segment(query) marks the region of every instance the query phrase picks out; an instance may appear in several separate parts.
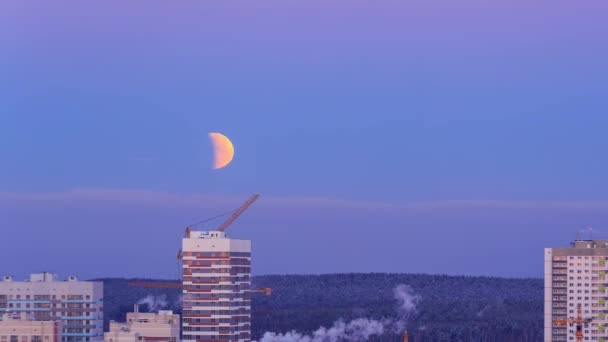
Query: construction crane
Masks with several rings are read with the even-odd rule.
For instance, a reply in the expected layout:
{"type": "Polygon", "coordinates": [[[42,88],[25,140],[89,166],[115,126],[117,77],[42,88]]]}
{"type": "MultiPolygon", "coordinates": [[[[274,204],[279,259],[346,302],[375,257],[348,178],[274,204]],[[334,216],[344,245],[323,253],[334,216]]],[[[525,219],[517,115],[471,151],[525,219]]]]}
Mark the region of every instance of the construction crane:
{"type": "MultiPolygon", "coordinates": [[[[214,230],[223,232],[240,216],[261,196],[258,194],[254,194],[244,203],[238,208],[232,212],[230,217],[214,230]]],[[[191,229],[189,225],[185,230],[185,235],[188,239],[190,236],[191,229]]],[[[177,256],[177,260],[181,260],[183,256],[182,249],[179,249],[177,256]]],[[[197,223],[198,224],[209,221],[207,220],[197,223]]]]}
{"type": "Polygon", "coordinates": [[[571,324],[576,324],[576,342],[583,342],[584,338],[583,331],[583,327],[591,322],[593,320],[590,318],[585,318],[583,319],[582,315],[582,311],[581,304],[578,304],[577,309],[577,317],[575,318],[558,319],[553,321],[554,325],[565,326],[571,324]]]}
{"type": "MultiPolygon", "coordinates": [[[[214,230],[223,232],[256,201],[261,196],[258,194],[253,194],[248,200],[235,210],[231,212],[231,216],[214,230]]],[[[177,282],[130,282],[129,286],[133,287],[152,288],[159,288],[180,289],[184,288],[182,284],[177,282]]],[[[251,290],[245,292],[262,293],[269,295],[272,293],[272,289],[268,288],[262,288],[264,289],[251,290]]],[[[182,260],[183,256],[182,248],[178,250],[177,257],[178,263],[182,260]]],[[[191,228],[188,226],[185,230],[185,236],[190,237],[191,228]]],[[[208,222],[207,220],[198,223],[208,222]]]]}
{"type": "MultiPolygon", "coordinates": [[[[129,282],[128,285],[132,287],[151,288],[157,288],[178,289],[182,289],[183,287],[182,283],[174,282],[129,282]]],[[[244,293],[262,293],[268,295],[272,294],[272,288],[261,288],[263,289],[248,290],[244,293]]]]}

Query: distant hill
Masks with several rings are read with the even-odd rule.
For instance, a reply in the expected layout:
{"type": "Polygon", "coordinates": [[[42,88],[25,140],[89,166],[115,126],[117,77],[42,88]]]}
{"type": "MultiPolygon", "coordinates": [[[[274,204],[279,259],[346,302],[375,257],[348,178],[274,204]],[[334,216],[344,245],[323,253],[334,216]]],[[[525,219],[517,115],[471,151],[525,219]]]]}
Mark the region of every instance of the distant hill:
{"type": "MultiPolygon", "coordinates": [[[[284,332],[292,330],[308,333],[322,326],[328,327],[339,318],[348,321],[360,317],[378,319],[396,317],[398,312],[393,290],[399,284],[408,284],[419,298],[415,312],[407,324],[412,342],[542,342],[543,324],[543,283],[541,279],[518,279],[414,274],[388,274],[384,273],[354,274],[256,276],[253,280],[254,288],[272,287],[274,291],[271,296],[255,295],[252,306],[252,330],[254,339],[259,339],[265,331],[284,332]]],[[[104,308],[106,320],[124,320],[124,314],[132,310],[132,304],[148,297],[149,304],[162,306],[179,312],[179,290],[131,288],[127,284],[134,279],[98,279],[103,281],[105,286],[105,304],[104,308]]],[[[399,336],[389,334],[371,341],[395,342],[400,340],[399,336]]]]}

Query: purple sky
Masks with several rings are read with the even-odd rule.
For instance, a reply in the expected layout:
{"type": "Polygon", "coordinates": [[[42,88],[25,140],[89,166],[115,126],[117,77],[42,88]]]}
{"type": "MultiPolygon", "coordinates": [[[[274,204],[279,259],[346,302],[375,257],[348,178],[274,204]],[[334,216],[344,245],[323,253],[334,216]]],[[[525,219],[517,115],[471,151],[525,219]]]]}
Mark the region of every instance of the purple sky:
{"type": "Polygon", "coordinates": [[[233,236],[253,239],[256,274],[371,271],[530,276],[542,276],[542,247],[567,245],[577,230],[593,227],[598,237],[608,237],[608,164],[604,155],[608,148],[608,43],[608,3],[602,0],[537,2],[529,1],[434,0],[180,1],[53,1],[7,0],[0,2],[0,224],[1,233],[0,272],[23,276],[32,271],[46,270],[85,277],[114,276],[176,277],[175,254],[184,225],[235,208],[254,191],[264,195],[229,232],[233,236]],[[221,131],[235,142],[235,162],[224,170],[212,171],[209,131],[221,131]]]}

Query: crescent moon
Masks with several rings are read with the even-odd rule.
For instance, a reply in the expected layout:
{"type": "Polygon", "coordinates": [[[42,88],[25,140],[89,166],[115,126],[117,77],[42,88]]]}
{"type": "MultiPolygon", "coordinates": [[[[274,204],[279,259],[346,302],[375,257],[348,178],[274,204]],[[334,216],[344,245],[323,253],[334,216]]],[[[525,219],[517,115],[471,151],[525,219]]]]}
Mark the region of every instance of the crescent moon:
{"type": "Polygon", "coordinates": [[[208,134],[213,146],[214,156],[214,160],[213,169],[220,169],[226,167],[232,160],[234,156],[234,147],[231,141],[224,135],[216,132],[213,132],[208,134]]]}

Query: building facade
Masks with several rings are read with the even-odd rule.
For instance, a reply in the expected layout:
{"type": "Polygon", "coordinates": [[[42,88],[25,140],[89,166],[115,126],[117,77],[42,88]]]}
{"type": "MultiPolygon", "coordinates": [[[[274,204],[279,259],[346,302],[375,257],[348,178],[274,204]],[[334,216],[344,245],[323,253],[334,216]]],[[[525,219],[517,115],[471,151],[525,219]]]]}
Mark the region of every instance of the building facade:
{"type": "Polygon", "coordinates": [[[180,316],[170,311],[160,311],[157,313],[140,313],[136,304],[135,309],[133,313],[127,313],[126,323],[110,322],[109,331],[104,334],[104,342],[138,342],[143,341],[166,342],[180,342],[180,316]]]}
{"type": "Polygon", "coordinates": [[[226,237],[224,232],[218,231],[203,232],[199,231],[188,231],[182,242],[183,280],[182,340],[190,342],[251,342],[250,314],[251,306],[251,242],[247,240],[230,239],[226,237]]]}
{"type": "Polygon", "coordinates": [[[61,321],[54,321],[50,320],[46,321],[35,321],[33,317],[28,317],[25,313],[13,314],[3,313],[0,323],[0,342],[60,342],[62,326],[61,321]]]}
{"type": "Polygon", "coordinates": [[[582,319],[586,321],[582,326],[583,341],[593,341],[604,342],[608,341],[607,324],[606,314],[608,310],[606,303],[608,296],[606,289],[608,283],[606,279],[608,251],[608,240],[577,240],[566,248],[546,248],[544,259],[545,304],[544,315],[544,341],[576,341],[577,326],[573,321],[577,319],[579,308],[582,319]]]}
{"type": "Polygon", "coordinates": [[[70,277],[65,281],[59,281],[56,275],[48,273],[31,274],[29,281],[15,281],[9,276],[5,276],[0,285],[0,312],[7,313],[24,313],[39,321],[62,321],[62,329],[61,333],[63,342],[91,342],[103,340],[103,283],[99,282],[78,281],[75,277],[70,277]]]}

